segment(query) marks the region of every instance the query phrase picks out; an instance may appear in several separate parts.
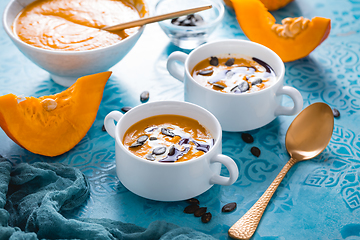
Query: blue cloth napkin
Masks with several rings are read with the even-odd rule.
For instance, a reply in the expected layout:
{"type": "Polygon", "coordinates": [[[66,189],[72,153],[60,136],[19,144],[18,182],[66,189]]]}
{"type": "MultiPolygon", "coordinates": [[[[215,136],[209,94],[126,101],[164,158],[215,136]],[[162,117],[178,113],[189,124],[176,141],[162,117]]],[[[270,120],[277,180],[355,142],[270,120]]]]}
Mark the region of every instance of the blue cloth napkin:
{"type": "Polygon", "coordinates": [[[40,162],[32,164],[22,163],[13,168],[11,163],[7,160],[0,156],[0,240],[7,239],[28,240],[39,239],[113,239],[130,240],[139,239],[143,240],[158,239],[164,240],[177,239],[196,239],[200,240],[207,239],[216,239],[212,237],[189,228],[183,228],[173,224],[162,221],[157,221],[153,222],[146,228],[140,227],[136,225],[108,219],[67,219],[61,213],[62,211],[71,210],[83,204],[89,195],[89,182],[82,172],[75,168],[56,163],[46,163],[40,162]]]}

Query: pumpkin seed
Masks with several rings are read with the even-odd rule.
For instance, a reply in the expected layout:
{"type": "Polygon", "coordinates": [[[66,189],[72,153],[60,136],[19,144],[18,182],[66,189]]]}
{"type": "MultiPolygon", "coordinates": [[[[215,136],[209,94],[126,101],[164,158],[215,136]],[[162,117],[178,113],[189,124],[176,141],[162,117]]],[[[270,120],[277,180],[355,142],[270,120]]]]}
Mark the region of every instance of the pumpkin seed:
{"type": "Polygon", "coordinates": [[[186,207],[185,208],[183,212],[189,214],[193,214],[199,207],[199,206],[195,204],[192,204],[186,207]]]}
{"type": "Polygon", "coordinates": [[[268,64],[261,60],[257,58],[253,57],[252,59],[259,64],[263,66],[266,70],[266,72],[271,73],[273,73],[274,72],[272,68],[268,64]]]}
{"type": "Polygon", "coordinates": [[[168,155],[171,156],[173,156],[175,153],[175,145],[172,145],[169,149],[168,155]]]}
{"type": "Polygon", "coordinates": [[[219,61],[217,57],[213,57],[213,55],[210,60],[210,65],[214,66],[218,66],[219,62],[219,61]]]}
{"type": "Polygon", "coordinates": [[[206,213],[207,209],[207,207],[202,207],[198,208],[194,213],[195,218],[196,217],[200,217],[206,213]]]}
{"type": "Polygon", "coordinates": [[[102,131],[106,131],[105,125],[102,126],[102,131]]]}
{"type": "Polygon", "coordinates": [[[340,113],[338,109],[334,108],[333,107],[332,111],[335,118],[336,118],[340,117],[340,113]]]}
{"type": "Polygon", "coordinates": [[[239,88],[241,92],[247,92],[245,91],[249,90],[249,86],[248,82],[244,81],[243,81],[239,83],[237,87],[239,88]]]}
{"type": "Polygon", "coordinates": [[[144,144],[148,138],[148,136],[147,135],[144,135],[140,136],[137,140],[138,143],[144,144]]]}
{"type": "Polygon", "coordinates": [[[254,85],[261,84],[262,83],[262,79],[258,77],[252,77],[254,78],[250,78],[249,80],[253,86],[254,85]]]}
{"type": "Polygon", "coordinates": [[[197,73],[200,75],[209,75],[213,73],[213,70],[202,70],[197,73]]]}
{"type": "Polygon", "coordinates": [[[210,212],[208,212],[206,213],[201,216],[201,220],[203,223],[207,223],[211,220],[212,216],[210,212]]]}
{"type": "Polygon", "coordinates": [[[46,111],[51,111],[57,108],[57,103],[54,99],[48,98],[44,99],[41,102],[41,103],[43,107],[46,111]]]}
{"type": "Polygon", "coordinates": [[[165,135],[167,136],[174,137],[175,136],[175,132],[174,134],[170,129],[166,128],[161,128],[161,132],[165,135]]]}
{"type": "Polygon", "coordinates": [[[251,152],[254,156],[259,157],[261,153],[260,149],[256,147],[252,147],[251,150],[251,152]]]}
{"type": "Polygon", "coordinates": [[[233,58],[231,58],[229,59],[225,62],[226,67],[227,66],[231,66],[235,63],[235,59],[233,58]]]}
{"type": "Polygon", "coordinates": [[[187,202],[191,204],[199,204],[200,203],[198,199],[194,198],[190,198],[192,199],[188,199],[187,202]]]}
{"type": "Polygon", "coordinates": [[[245,143],[253,143],[254,141],[253,137],[248,133],[242,133],[241,137],[245,143]]]}
{"type": "Polygon", "coordinates": [[[143,91],[140,95],[140,99],[142,103],[143,101],[143,103],[149,100],[149,92],[148,91],[143,91]]]}
{"type": "Polygon", "coordinates": [[[126,106],[124,107],[123,108],[122,106],[121,111],[125,113],[132,109],[132,107],[126,106]]]}
{"type": "Polygon", "coordinates": [[[133,144],[128,147],[130,148],[135,148],[143,145],[143,143],[136,142],[134,143],[133,144]]]}
{"type": "Polygon", "coordinates": [[[150,137],[149,140],[152,141],[157,140],[157,138],[155,137],[150,137]]]}
{"type": "Polygon", "coordinates": [[[148,154],[145,156],[147,160],[154,161],[155,159],[153,155],[152,154],[148,154]]]}
{"type": "Polygon", "coordinates": [[[213,86],[218,88],[223,89],[226,87],[220,84],[213,83],[213,86]]]}
{"type": "Polygon", "coordinates": [[[222,211],[223,212],[230,212],[235,210],[237,206],[236,202],[232,202],[230,203],[229,203],[223,206],[222,211]]]}
{"type": "Polygon", "coordinates": [[[165,153],[166,151],[166,147],[158,147],[154,149],[153,149],[152,153],[156,155],[161,155],[165,153]]]}

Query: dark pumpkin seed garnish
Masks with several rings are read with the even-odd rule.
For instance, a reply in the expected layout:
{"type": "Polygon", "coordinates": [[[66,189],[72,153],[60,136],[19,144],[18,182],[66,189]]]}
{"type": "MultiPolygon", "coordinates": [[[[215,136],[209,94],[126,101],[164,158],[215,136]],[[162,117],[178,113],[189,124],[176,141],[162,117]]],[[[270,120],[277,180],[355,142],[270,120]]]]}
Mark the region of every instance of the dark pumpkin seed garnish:
{"type": "Polygon", "coordinates": [[[152,154],[159,155],[161,155],[165,153],[166,151],[166,147],[158,147],[154,149],[153,148],[152,154]]]}
{"type": "Polygon", "coordinates": [[[252,77],[254,78],[250,78],[249,80],[253,86],[254,85],[261,84],[262,83],[262,79],[257,77],[252,77]]]}
{"type": "Polygon", "coordinates": [[[199,206],[195,204],[192,204],[186,207],[185,208],[183,212],[189,214],[193,214],[199,207],[199,206]]]}
{"type": "Polygon", "coordinates": [[[154,161],[155,159],[153,155],[152,154],[148,154],[145,156],[147,160],[154,161]]]}
{"type": "Polygon", "coordinates": [[[209,75],[213,73],[213,70],[202,70],[198,72],[198,75],[209,75]]]}
{"type": "Polygon", "coordinates": [[[106,131],[105,125],[102,126],[102,131],[106,131]]]}
{"type": "Polygon", "coordinates": [[[268,64],[261,60],[257,58],[253,57],[252,59],[259,64],[263,66],[266,70],[266,72],[270,73],[274,73],[274,71],[268,64]]]}
{"type": "Polygon", "coordinates": [[[135,148],[143,145],[143,143],[136,142],[134,143],[128,147],[132,148],[135,148]]]}
{"type": "Polygon", "coordinates": [[[214,83],[213,86],[218,88],[223,89],[225,88],[225,86],[218,84],[214,83]]]}
{"type": "Polygon", "coordinates": [[[140,136],[137,140],[137,142],[142,144],[145,143],[148,138],[148,136],[147,135],[144,135],[140,136]]]}
{"type": "Polygon", "coordinates": [[[165,135],[167,136],[174,137],[175,136],[175,132],[174,134],[170,129],[165,128],[161,128],[161,132],[165,135]]]}
{"type": "Polygon", "coordinates": [[[230,203],[229,203],[223,206],[222,211],[223,212],[230,212],[235,210],[237,206],[236,202],[232,202],[230,203]]]}
{"type": "Polygon", "coordinates": [[[171,156],[173,156],[175,153],[175,148],[176,150],[175,145],[172,145],[169,149],[168,155],[171,156]]]}
{"type": "Polygon", "coordinates": [[[132,107],[126,106],[124,107],[123,108],[122,106],[121,111],[125,113],[132,109],[132,107]]]}
{"type": "Polygon", "coordinates": [[[210,212],[208,212],[206,213],[201,216],[201,220],[203,223],[207,223],[211,220],[212,216],[210,212]]]}
{"type": "Polygon", "coordinates": [[[207,207],[202,207],[198,208],[194,213],[195,218],[196,217],[200,217],[206,213],[207,209],[207,207]]]}
{"type": "Polygon", "coordinates": [[[150,137],[149,140],[152,141],[157,140],[157,138],[155,137],[150,137]]]}
{"type": "Polygon", "coordinates": [[[256,147],[252,147],[251,150],[251,152],[254,156],[259,157],[261,153],[260,149],[256,147]]]}
{"type": "Polygon", "coordinates": [[[235,59],[233,58],[231,58],[229,59],[225,62],[226,67],[227,66],[231,66],[235,63],[235,59]]]}
{"type": "Polygon", "coordinates": [[[210,60],[210,65],[214,66],[218,66],[219,62],[219,61],[217,57],[213,57],[213,55],[210,60]]]}
{"type": "Polygon", "coordinates": [[[149,100],[149,92],[148,91],[144,91],[140,94],[140,98],[141,102],[145,102],[149,100]]]}
{"type": "Polygon", "coordinates": [[[338,109],[334,108],[333,107],[332,111],[335,118],[336,118],[340,117],[340,113],[338,109]]]}
{"type": "Polygon", "coordinates": [[[253,137],[248,133],[243,133],[242,132],[241,137],[245,143],[253,143],[254,141],[253,137]]]}
{"type": "Polygon", "coordinates": [[[190,198],[192,199],[188,199],[187,202],[191,204],[199,204],[200,203],[198,199],[194,198],[190,198]]]}

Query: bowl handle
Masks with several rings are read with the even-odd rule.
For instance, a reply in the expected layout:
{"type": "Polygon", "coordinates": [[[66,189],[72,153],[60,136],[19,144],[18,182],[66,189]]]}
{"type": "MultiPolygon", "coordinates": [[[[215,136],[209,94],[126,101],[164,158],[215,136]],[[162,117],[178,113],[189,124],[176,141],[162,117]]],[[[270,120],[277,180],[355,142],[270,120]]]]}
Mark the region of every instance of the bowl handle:
{"type": "Polygon", "coordinates": [[[277,96],[282,95],[288,95],[293,101],[295,106],[291,107],[278,106],[276,110],[275,111],[275,116],[282,115],[294,115],[298,113],[302,110],[303,106],[303,99],[301,93],[296,89],[292,87],[286,86],[284,86],[278,90],[276,94],[277,96]]]}
{"type": "Polygon", "coordinates": [[[104,124],[105,128],[107,132],[111,137],[115,138],[115,133],[116,127],[114,121],[118,122],[122,117],[124,115],[121,112],[117,111],[112,111],[105,117],[104,124]]]}
{"type": "Polygon", "coordinates": [[[186,59],[188,56],[188,55],[182,52],[178,51],[175,52],[171,53],[167,61],[167,69],[172,76],[180,81],[184,82],[184,70],[182,69],[180,69],[179,65],[175,65],[177,61],[182,63],[185,64],[186,59]]]}
{"type": "Polygon", "coordinates": [[[227,156],[222,154],[219,154],[215,156],[210,160],[210,163],[213,163],[218,162],[223,164],[228,169],[230,177],[225,177],[215,174],[211,177],[210,182],[210,184],[229,185],[233,184],[237,179],[239,174],[238,168],[236,164],[233,159],[227,156]]]}

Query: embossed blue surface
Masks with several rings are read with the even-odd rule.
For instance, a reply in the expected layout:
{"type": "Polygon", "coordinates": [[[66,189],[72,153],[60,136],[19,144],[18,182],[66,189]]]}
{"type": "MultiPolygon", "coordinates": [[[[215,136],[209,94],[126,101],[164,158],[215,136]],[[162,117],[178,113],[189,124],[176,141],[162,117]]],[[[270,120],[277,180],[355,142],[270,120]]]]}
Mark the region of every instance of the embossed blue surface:
{"type": "MultiPolygon", "coordinates": [[[[228,239],[227,231],[255,202],[263,193],[289,159],[284,142],[286,131],[294,117],[282,116],[264,127],[250,132],[255,138],[254,144],[246,144],[241,139],[240,133],[223,133],[223,152],[233,158],[239,167],[240,176],[233,186],[215,186],[198,197],[202,206],[206,206],[214,216],[208,224],[202,224],[199,218],[183,213],[186,202],[158,202],[145,199],[132,194],[118,181],[115,171],[114,141],[107,133],[102,131],[103,120],[107,113],[125,106],[135,106],[141,104],[139,97],[141,92],[147,89],[150,93],[150,101],[165,100],[183,100],[183,85],[169,75],[166,69],[166,59],[170,53],[180,49],[171,44],[157,24],[148,25],[137,44],[121,62],[111,69],[113,73],[106,86],[103,99],[95,122],[83,140],[71,151],[55,158],[42,157],[28,152],[15,144],[0,129],[0,154],[10,159],[14,165],[24,161],[30,163],[38,161],[60,162],[78,168],[85,173],[91,183],[91,196],[85,205],[66,217],[76,217],[107,218],[133,223],[145,227],[154,220],[164,220],[186,227],[191,227],[220,239],[228,239]],[[221,208],[224,204],[235,201],[238,205],[236,211],[226,214],[221,212],[221,208]],[[259,159],[250,154],[251,146],[258,146],[262,151],[259,159]]],[[[312,160],[299,163],[292,168],[279,187],[265,212],[253,239],[360,239],[360,86],[360,0],[296,0],[284,8],[273,13],[277,19],[302,15],[309,18],[320,16],[331,18],[332,28],[329,38],[306,58],[285,64],[286,68],[285,81],[287,85],[295,87],[302,93],[305,107],[314,102],[324,102],[341,111],[341,117],[336,119],[333,136],[330,143],[323,153],[312,160]]],[[[15,47],[1,27],[0,32],[0,96],[9,93],[35,97],[57,93],[65,89],[55,83],[49,78],[49,74],[32,63],[15,47]]],[[[226,8],[224,20],[208,41],[227,38],[246,39],[236,20],[233,10],[226,8]]],[[[1,13],[8,1],[2,0],[0,6],[1,13]]],[[[292,105],[291,101],[285,97],[283,105],[292,105]]],[[[157,1],[151,0],[149,5],[152,9],[157,1]]],[[[223,174],[227,174],[225,168],[223,174]]]]}

